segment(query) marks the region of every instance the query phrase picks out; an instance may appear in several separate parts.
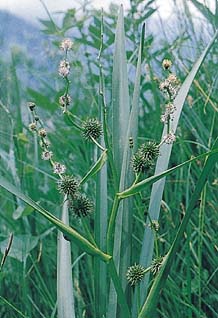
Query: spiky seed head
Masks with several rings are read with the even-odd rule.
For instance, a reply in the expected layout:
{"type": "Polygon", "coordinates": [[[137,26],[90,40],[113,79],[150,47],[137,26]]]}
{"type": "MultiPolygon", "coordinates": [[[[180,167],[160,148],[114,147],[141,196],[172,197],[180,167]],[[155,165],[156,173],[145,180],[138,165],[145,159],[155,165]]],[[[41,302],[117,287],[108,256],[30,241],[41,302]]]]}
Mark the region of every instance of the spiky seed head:
{"type": "Polygon", "coordinates": [[[101,136],[103,131],[102,126],[102,125],[97,119],[93,118],[90,118],[83,122],[82,127],[82,136],[87,140],[92,138],[97,139],[101,136]]]}
{"type": "Polygon", "coordinates": [[[130,285],[133,286],[140,282],[143,278],[145,273],[145,269],[142,265],[138,264],[134,264],[134,265],[129,267],[126,274],[127,280],[130,285]]]}
{"type": "Polygon", "coordinates": [[[133,156],[131,161],[133,170],[137,173],[144,172],[153,165],[156,158],[158,157],[159,153],[159,147],[155,142],[149,141],[149,142],[142,144],[138,150],[133,156]]]}
{"type": "Polygon", "coordinates": [[[74,199],[73,197],[71,201],[70,199],[70,210],[71,210],[74,217],[79,217],[77,218],[85,217],[91,214],[93,211],[94,206],[92,201],[84,195],[82,194],[78,194],[74,199]]]}
{"type": "Polygon", "coordinates": [[[172,61],[168,59],[164,59],[162,63],[162,66],[164,70],[166,70],[170,69],[172,65],[172,61]]]}
{"type": "Polygon", "coordinates": [[[72,197],[74,197],[77,193],[79,186],[78,180],[74,177],[66,175],[64,175],[61,180],[58,181],[58,188],[59,192],[64,194],[69,195],[72,197]]]}
{"type": "Polygon", "coordinates": [[[162,265],[163,261],[163,257],[161,256],[157,258],[152,261],[151,266],[151,271],[154,276],[160,269],[162,265]]]}

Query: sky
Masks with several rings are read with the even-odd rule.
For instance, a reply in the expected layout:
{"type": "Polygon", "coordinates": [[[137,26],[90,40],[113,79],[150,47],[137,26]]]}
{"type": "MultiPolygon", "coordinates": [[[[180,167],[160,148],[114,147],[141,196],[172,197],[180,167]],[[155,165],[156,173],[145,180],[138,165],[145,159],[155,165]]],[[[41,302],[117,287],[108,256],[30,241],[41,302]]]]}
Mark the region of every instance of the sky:
{"type": "MultiPolygon", "coordinates": [[[[68,9],[74,7],[80,7],[82,0],[64,0],[58,1],[60,0],[0,0],[0,10],[6,10],[23,18],[30,21],[35,24],[37,22],[37,18],[47,18],[46,12],[42,4],[42,1],[45,3],[50,13],[53,13],[59,11],[65,12],[68,9]]],[[[92,0],[93,7],[107,9],[111,1],[119,5],[122,4],[124,5],[124,9],[130,6],[130,0],[92,0]]],[[[160,9],[160,14],[164,16],[162,17],[167,19],[172,13],[172,0],[155,0],[156,4],[160,9]]],[[[211,8],[215,2],[214,0],[199,0],[200,2],[204,2],[211,8]]],[[[195,11],[193,6],[192,8],[193,12],[195,11]]],[[[185,0],[190,3],[192,1],[185,0]]],[[[145,0],[146,4],[147,0],[145,0]]]]}

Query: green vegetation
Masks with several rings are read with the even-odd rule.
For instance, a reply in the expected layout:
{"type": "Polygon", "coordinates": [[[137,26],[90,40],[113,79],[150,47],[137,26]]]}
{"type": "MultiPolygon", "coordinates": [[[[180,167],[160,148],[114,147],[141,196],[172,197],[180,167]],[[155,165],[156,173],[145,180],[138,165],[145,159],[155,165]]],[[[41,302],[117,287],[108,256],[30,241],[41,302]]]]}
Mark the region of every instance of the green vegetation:
{"type": "Polygon", "coordinates": [[[0,317],[51,318],[113,318],[218,317],[217,238],[217,162],[218,158],[217,91],[217,39],[218,4],[215,0],[215,13],[196,0],[189,1],[198,9],[199,19],[195,20],[186,1],[177,9],[175,0],[175,20],[166,20],[158,16],[154,1],[132,0],[129,12],[112,4],[109,13],[93,11],[84,6],[82,11],[69,10],[57,20],[48,13],[48,20],[41,20],[43,32],[49,36],[49,51],[42,47],[47,55],[47,69],[37,68],[16,48],[11,48],[11,58],[7,61],[1,57],[0,104],[1,127],[0,134],[0,317]],[[35,79],[26,85],[20,75],[24,68],[35,79]],[[149,25],[155,23],[157,29],[150,30],[149,25]]]}

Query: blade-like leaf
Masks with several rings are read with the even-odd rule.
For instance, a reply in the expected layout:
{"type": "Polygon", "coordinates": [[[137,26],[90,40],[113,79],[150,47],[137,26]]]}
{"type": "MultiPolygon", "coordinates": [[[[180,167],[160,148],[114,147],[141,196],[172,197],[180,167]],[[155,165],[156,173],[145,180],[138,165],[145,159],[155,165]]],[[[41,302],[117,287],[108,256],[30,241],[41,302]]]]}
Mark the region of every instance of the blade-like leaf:
{"type": "Polygon", "coordinates": [[[207,156],[209,156],[217,152],[218,152],[218,149],[214,149],[213,151],[207,152],[190,159],[178,165],[163,172],[145,179],[135,184],[129,188],[120,193],[117,194],[118,198],[121,199],[128,198],[126,197],[132,196],[140,192],[148,186],[154,183],[181,168],[197,160],[199,160],[207,156]]]}
{"type": "MultiPolygon", "coordinates": [[[[57,258],[57,300],[58,318],[74,318],[75,316],[74,304],[73,287],[72,272],[71,265],[72,267],[71,260],[71,243],[65,239],[62,232],[58,231],[58,235],[57,258]]],[[[62,214],[61,219],[64,224],[69,225],[69,218],[68,205],[67,196],[65,198],[62,210],[62,214]]]]}
{"type": "MultiPolygon", "coordinates": [[[[195,190],[192,196],[184,217],[178,231],[175,239],[169,251],[165,257],[161,268],[158,274],[155,279],[151,289],[139,315],[138,318],[152,318],[153,312],[157,305],[160,293],[163,288],[171,267],[172,267],[172,262],[175,257],[181,242],[184,232],[189,221],[193,211],[200,196],[201,192],[205,185],[209,176],[215,165],[218,161],[218,152],[212,152],[211,156],[207,159],[204,167],[195,188],[195,190]]],[[[216,147],[218,146],[218,142],[216,142],[216,147]]]]}
{"type": "MultiPolygon", "coordinates": [[[[113,150],[115,166],[118,174],[118,180],[120,181],[121,176],[119,174],[121,172],[126,139],[126,134],[128,127],[129,117],[130,111],[129,90],[128,86],[127,63],[125,48],[125,32],[124,27],[123,6],[121,5],[118,18],[115,36],[115,45],[113,63],[112,86],[112,105],[113,103],[112,124],[113,128],[112,130],[113,150]]],[[[122,238],[123,214],[122,206],[121,205],[116,220],[116,225],[114,235],[114,239],[116,242],[115,249],[113,252],[113,246],[111,251],[114,255],[114,260],[116,268],[119,274],[120,266],[120,254],[122,238]]],[[[108,313],[108,318],[116,317],[117,313],[117,296],[113,285],[111,284],[108,313]]]]}
{"type": "Polygon", "coordinates": [[[38,212],[49,221],[53,224],[79,246],[80,246],[82,250],[86,251],[89,254],[94,255],[100,257],[103,261],[107,262],[110,261],[111,258],[112,257],[104,253],[93,245],[86,239],[75,230],[72,228],[66,225],[56,217],[49,212],[47,211],[30,198],[24,194],[13,185],[4,178],[5,177],[0,176],[0,186],[2,187],[19,198],[26,203],[34,208],[36,212],[38,212]]]}
{"type": "MultiPolygon", "coordinates": [[[[182,85],[176,97],[174,102],[176,109],[175,115],[172,124],[172,128],[176,133],[177,126],[185,100],[191,85],[194,79],[206,56],[214,42],[217,36],[218,32],[216,32],[214,36],[199,58],[194,65],[192,69],[182,85]]],[[[149,208],[149,212],[151,220],[158,220],[159,216],[161,202],[164,188],[165,184],[165,178],[155,183],[152,187],[149,208]]],[[[154,235],[152,230],[148,226],[145,229],[142,247],[140,257],[140,264],[146,267],[150,265],[153,254],[154,239],[154,235]]],[[[160,150],[161,156],[158,158],[155,170],[155,175],[159,174],[166,170],[168,166],[172,148],[172,144],[169,145],[165,143],[163,143],[160,150]]],[[[140,295],[141,303],[144,302],[146,296],[148,283],[149,275],[146,275],[145,279],[141,282],[140,287],[140,295]]],[[[167,131],[166,126],[163,131],[162,138],[166,135],[167,131]]],[[[136,302],[133,307],[136,308],[136,302]]]]}
{"type": "Polygon", "coordinates": [[[85,183],[89,178],[93,176],[102,168],[105,163],[107,159],[107,150],[105,150],[101,155],[99,159],[96,162],[91,168],[88,172],[83,178],[80,183],[81,184],[85,183]]]}

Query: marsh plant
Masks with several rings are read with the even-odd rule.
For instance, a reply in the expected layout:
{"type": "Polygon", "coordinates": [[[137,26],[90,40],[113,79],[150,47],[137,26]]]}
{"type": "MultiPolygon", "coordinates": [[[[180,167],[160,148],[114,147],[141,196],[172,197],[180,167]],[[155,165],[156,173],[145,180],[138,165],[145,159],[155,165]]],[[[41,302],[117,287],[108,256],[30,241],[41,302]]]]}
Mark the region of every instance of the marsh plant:
{"type": "MultiPolygon", "coordinates": [[[[174,70],[174,62],[167,56],[160,61],[159,66],[163,73],[163,78],[156,79],[164,105],[158,105],[160,116],[158,124],[164,128],[160,140],[150,139],[147,135],[147,129],[153,130],[151,125],[139,133],[140,98],[142,74],[146,63],[144,50],[145,34],[145,24],[141,29],[141,37],[137,52],[134,86],[130,96],[128,79],[123,10],[121,5],[118,17],[115,35],[113,60],[112,83],[110,95],[106,91],[104,64],[101,59],[104,52],[104,21],[102,13],[99,34],[100,44],[96,63],[98,70],[97,112],[92,111],[92,105],[89,111],[90,116],[82,117],[75,112],[73,91],[71,81],[74,71],[74,66],[70,59],[74,53],[75,45],[71,37],[60,40],[59,47],[62,57],[57,68],[57,75],[63,86],[62,93],[58,97],[59,113],[63,118],[63,124],[67,124],[72,130],[68,130],[67,142],[72,144],[74,131],[78,132],[82,151],[87,152],[88,162],[92,162],[91,167],[80,176],[76,171],[76,167],[72,169],[77,153],[59,160],[49,130],[39,114],[36,100],[26,102],[30,120],[29,127],[40,153],[40,160],[45,162],[48,173],[53,175],[54,182],[62,202],[60,206],[61,213],[57,216],[47,210],[20,191],[1,175],[0,185],[18,198],[26,203],[55,226],[58,230],[57,257],[57,302],[50,317],[67,318],[79,317],[112,318],[152,318],[158,315],[158,304],[170,271],[181,247],[180,243],[185,233],[192,214],[205,188],[209,174],[213,170],[218,158],[218,150],[216,141],[206,152],[168,168],[173,143],[179,143],[176,132],[181,112],[190,88],[203,61],[216,38],[216,33],[183,82],[178,77],[174,70]],[[190,169],[202,161],[201,172],[187,202],[183,216],[175,230],[174,238],[164,250],[161,246],[165,240],[161,236],[161,226],[159,222],[159,212],[161,207],[166,177],[173,176],[186,166],[190,169]],[[83,275],[74,274],[74,270],[79,263],[83,275]],[[142,220],[135,226],[136,219],[140,219],[135,211],[139,211],[142,220]],[[137,230],[144,233],[137,239],[137,230]],[[84,291],[89,283],[89,289],[84,291]]],[[[1,272],[11,245],[11,240],[1,264],[1,272]]],[[[194,311],[201,312],[201,305],[194,311]]],[[[68,147],[67,143],[59,147],[68,147]]],[[[83,165],[80,161],[81,172],[83,165]]]]}

